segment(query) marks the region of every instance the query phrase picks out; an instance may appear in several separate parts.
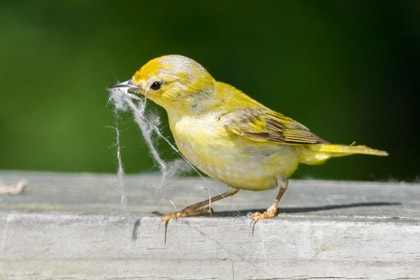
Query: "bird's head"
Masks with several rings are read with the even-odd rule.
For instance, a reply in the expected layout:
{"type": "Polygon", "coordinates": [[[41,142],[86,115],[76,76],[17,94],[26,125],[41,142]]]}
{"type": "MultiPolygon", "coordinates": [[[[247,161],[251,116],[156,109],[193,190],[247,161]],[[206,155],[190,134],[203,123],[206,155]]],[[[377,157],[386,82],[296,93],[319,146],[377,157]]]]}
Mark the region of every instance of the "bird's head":
{"type": "Polygon", "coordinates": [[[142,94],[159,105],[163,107],[168,111],[182,107],[190,107],[194,105],[198,96],[207,96],[210,94],[204,94],[212,91],[215,83],[214,79],[200,64],[193,60],[184,56],[178,55],[168,55],[152,59],[144,65],[134,74],[130,80],[114,85],[109,88],[126,87],[130,93],[142,94]]]}

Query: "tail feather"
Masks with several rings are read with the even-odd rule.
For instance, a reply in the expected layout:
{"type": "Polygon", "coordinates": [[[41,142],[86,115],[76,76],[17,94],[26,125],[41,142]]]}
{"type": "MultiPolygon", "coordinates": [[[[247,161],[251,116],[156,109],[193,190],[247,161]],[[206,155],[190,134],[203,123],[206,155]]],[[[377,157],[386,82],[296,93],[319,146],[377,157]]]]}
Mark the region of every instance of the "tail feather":
{"type": "Polygon", "coordinates": [[[370,148],[366,146],[362,145],[353,146],[328,144],[316,144],[314,145],[307,145],[306,148],[307,148],[301,155],[300,162],[307,164],[320,164],[324,162],[331,157],[338,157],[350,155],[355,154],[361,154],[379,156],[388,156],[388,152],[370,148]]]}
{"type": "Polygon", "coordinates": [[[352,146],[340,145],[324,144],[320,144],[322,145],[315,145],[318,146],[315,150],[316,150],[322,153],[330,153],[332,157],[333,156],[347,155],[354,154],[362,154],[369,155],[382,156],[386,156],[389,154],[385,151],[377,150],[378,149],[373,149],[363,145],[352,146]]]}

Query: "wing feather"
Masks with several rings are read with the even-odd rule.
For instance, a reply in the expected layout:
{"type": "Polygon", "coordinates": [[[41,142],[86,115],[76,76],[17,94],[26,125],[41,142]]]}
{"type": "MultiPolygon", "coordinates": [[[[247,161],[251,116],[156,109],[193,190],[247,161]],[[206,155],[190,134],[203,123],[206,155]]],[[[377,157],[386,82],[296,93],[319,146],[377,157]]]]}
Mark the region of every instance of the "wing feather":
{"type": "Polygon", "coordinates": [[[265,108],[261,109],[247,108],[238,108],[233,111],[222,115],[219,119],[227,129],[238,135],[242,136],[254,141],[263,142],[268,141],[291,144],[306,144],[329,143],[311,132],[310,132],[308,128],[290,118],[278,113],[265,108]]]}

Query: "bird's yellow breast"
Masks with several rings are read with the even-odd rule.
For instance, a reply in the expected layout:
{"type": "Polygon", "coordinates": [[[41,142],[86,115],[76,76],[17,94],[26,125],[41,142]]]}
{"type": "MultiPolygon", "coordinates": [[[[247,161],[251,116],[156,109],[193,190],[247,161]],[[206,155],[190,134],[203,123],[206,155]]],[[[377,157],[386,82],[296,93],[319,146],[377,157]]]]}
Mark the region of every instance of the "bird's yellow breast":
{"type": "Polygon", "coordinates": [[[202,171],[211,177],[234,187],[252,190],[263,190],[275,187],[277,184],[277,177],[282,174],[289,176],[294,172],[298,164],[298,159],[297,154],[293,146],[274,143],[264,143],[256,142],[234,134],[226,129],[223,124],[219,121],[217,113],[211,113],[198,117],[169,115],[170,127],[176,142],[177,146],[183,155],[192,163],[202,171]]]}

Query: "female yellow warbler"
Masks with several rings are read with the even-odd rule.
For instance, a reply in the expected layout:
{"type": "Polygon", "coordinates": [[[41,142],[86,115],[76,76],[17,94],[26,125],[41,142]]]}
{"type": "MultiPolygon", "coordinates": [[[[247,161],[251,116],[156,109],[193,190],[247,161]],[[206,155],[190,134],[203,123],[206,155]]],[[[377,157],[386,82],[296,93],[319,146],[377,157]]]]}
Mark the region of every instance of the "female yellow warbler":
{"type": "Polygon", "coordinates": [[[162,221],[167,223],[170,219],[202,214],[208,211],[207,204],[235,194],[241,189],[257,191],[270,189],[278,186],[280,190],[274,203],[263,213],[254,213],[252,217],[253,224],[259,220],[274,217],[277,211],[278,204],[288,185],[288,179],[301,163],[313,165],[322,163],[331,157],[336,157],[354,154],[362,154],[386,156],[386,152],[362,146],[333,145],[312,133],[306,127],[294,120],[270,109],[259,103],[231,85],[217,81],[196,61],[180,55],[168,55],[151,60],[139,69],[130,80],[115,85],[109,88],[126,88],[130,92],[144,95],[167,110],[170,128],[177,146],[183,155],[194,165],[209,176],[228,185],[225,193],[187,207],[182,210],[162,216],[162,221]]]}

